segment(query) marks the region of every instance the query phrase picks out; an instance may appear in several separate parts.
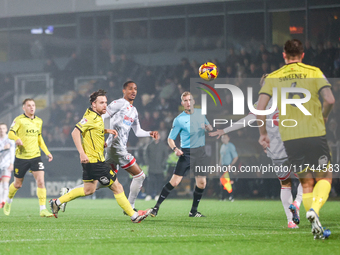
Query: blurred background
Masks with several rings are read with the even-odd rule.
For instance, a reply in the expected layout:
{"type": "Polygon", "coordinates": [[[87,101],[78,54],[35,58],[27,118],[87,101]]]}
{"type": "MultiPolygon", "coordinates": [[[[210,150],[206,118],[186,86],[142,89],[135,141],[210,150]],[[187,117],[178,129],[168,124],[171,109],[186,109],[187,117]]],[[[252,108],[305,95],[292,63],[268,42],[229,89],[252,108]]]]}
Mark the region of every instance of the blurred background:
{"type": "MultiPolygon", "coordinates": [[[[161,135],[161,142],[165,143],[174,118],[181,112],[180,96],[183,91],[190,89],[190,78],[198,78],[198,67],[209,60],[219,67],[219,78],[235,79],[241,89],[246,88],[243,79],[250,78],[257,79],[283,65],[282,46],[287,39],[296,38],[302,41],[305,47],[304,63],[318,66],[332,82],[336,102],[327,124],[327,136],[333,155],[333,164],[339,164],[340,158],[340,80],[340,39],[340,2],[336,0],[277,1],[273,0],[242,1],[176,0],[161,1],[153,0],[86,0],[39,0],[33,1],[11,0],[0,0],[0,121],[10,125],[15,117],[22,113],[21,103],[24,98],[31,97],[36,100],[37,110],[36,114],[44,120],[43,137],[54,158],[53,162],[45,163],[47,196],[57,196],[62,186],[74,186],[81,182],[82,172],[78,154],[71,138],[70,133],[89,105],[87,95],[100,88],[108,91],[108,101],[122,97],[122,84],[131,78],[138,85],[138,96],[134,103],[138,110],[142,128],[146,130],[158,130],[161,135]]],[[[238,152],[238,165],[257,165],[270,162],[257,143],[259,131],[247,128],[229,135],[238,152]]],[[[278,198],[280,191],[279,181],[275,178],[271,179],[252,178],[240,181],[235,187],[234,198],[278,198]]],[[[146,173],[152,161],[146,151],[152,139],[138,139],[131,132],[128,147],[146,173]]],[[[163,174],[161,185],[171,176],[176,159],[168,151],[159,173],[163,174]]],[[[26,174],[26,181],[17,196],[35,196],[35,183],[32,176],[26,174]]],[[[187,177],[172,196],[190,196],[191,179],[187,177]]],[[[205,196],[220,198],[220,189],[215,180],[210,180],[205,196]]],[[[206,150],[211,157],[218,157],[221,141],[206,138],[212,145],[206,150]]],[[[120,171],[118,177],[128,190],[130,180],[126,171],[120,171]]],[[[339,179],[334,179],[331,197],[338,197],[340,193],[339,179]]],[[[146,179],[141,198],[154,195],[146,179]]],[[[97,197],[109,196],[106,191],[99,191],[97,197]]],[[[230,95],[225,94],[225,99],[231,106],[230,95]]],[[[254,82],[254,90],[259,91],[259,84],[254,82]]],[[[232,110],[226,107],[225,114],[232,110]]]]}

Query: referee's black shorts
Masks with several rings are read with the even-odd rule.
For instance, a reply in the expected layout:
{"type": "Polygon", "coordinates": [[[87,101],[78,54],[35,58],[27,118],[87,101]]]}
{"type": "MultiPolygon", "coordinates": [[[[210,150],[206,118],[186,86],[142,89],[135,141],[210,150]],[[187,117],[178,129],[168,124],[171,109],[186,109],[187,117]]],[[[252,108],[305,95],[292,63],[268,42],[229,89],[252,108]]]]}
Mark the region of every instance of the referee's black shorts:
{"type": "Polygon", "coordinates": [[[113,171],[108,163],[104,162],[98,162],[94,163],[82,163],[83,171],[83,181],[86,182],[90,182],[96,180],[97,180],[104,186],[111,186],[116,179],[116,175],[114,171],[113,171]]]}
{"type": "Polygon", "coordinates": [[[284,145],[288,156],[289,164],[293,165],[295,173],[300,173],[304,172],[308,170],[314,171],[319,170],[324,170],[331,161],[331,157],[329,148],[327,143],[326,136],[320,136],[318,137],[310,137],[284,141],[284,145]]]}
{"type": "Polygon", "coordinates": [[[203,145],[202,147],[194,148],[186,148],[180,149],[183,151],[183,155],[179,157],[179,159],[174,170],[174,174],[181,176],[185,176],[186,175],[188,171],[193,171],[194,175],[197,176],[207,176],[207,172],[200,171],[196,171],[196,166],[198,170],[203,168],[204,170],[207,165],[208,159],[208,158],[205,152],[205,148],[203,145]]]}

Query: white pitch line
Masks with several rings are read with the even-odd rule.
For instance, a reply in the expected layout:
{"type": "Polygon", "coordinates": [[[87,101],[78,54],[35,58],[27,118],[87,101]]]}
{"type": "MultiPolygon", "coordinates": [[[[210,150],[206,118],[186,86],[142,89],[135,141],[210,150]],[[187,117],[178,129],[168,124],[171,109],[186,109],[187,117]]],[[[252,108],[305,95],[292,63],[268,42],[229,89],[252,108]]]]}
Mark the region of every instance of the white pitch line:
{"type": "MultiPolygon", "coordinates": [[[[160,238],[181,237],[209,237],[228,236],[235,236],[240,235],[245,237],[249,236],[258,235],[264,236],[262,235],[269,235],[298,234],[311,234],[311,232],[310,231],[306,232],[300,232],[296,231],[288,233],[284,233],[275,231],[274,233],[253,233],[249,234],[239,233],[214,234],[204,234],[196,235],[198,234],[186,235],[151,235],[145,236],[143,237],[152,238],[160,238]]],[[[20,239],[18,240],[0,240],[0,243],[6,243],[25,242],[31,242],[52,241],[65,241],[70,239],[20,239]]],[[[105,239],[109,239],[112,237],[87,237],[85,238],[76,238],[73,240],[86,240],[90,239],[97,240],[105,239]]],[[[119,236],[119,238],[131,238],[131,235],[127,236],[119,236]]]]}

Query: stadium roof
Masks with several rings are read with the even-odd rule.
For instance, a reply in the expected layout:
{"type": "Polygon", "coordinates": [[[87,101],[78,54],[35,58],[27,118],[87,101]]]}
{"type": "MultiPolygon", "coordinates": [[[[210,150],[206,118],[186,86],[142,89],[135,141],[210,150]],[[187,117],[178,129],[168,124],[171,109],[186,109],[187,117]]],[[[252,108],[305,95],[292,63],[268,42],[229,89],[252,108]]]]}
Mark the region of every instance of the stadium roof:
{"type": "Polygon", "coordinates": [[[28,16],[52,14],[98,11],[120,9],[138,8],[149,7],[164,6],[201,3],[212,2],[220,2],[222,1],[210,0],[0,0],[0,18],[20,16],[28,16]]]}

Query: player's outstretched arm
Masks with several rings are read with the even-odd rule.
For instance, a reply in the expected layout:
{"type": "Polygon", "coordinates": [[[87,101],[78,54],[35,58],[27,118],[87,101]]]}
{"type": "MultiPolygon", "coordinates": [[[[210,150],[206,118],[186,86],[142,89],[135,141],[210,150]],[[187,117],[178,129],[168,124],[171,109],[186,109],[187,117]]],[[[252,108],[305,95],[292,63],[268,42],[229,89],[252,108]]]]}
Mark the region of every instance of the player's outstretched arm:
{"type": "Polygon", "coordinates": [[[151,133],[152,132],[156,132],[154,131],[146,131],[142,129],[140,125],[138,117],[137,119],[136,117],[135,121],[131,127],[132,128],[134,132],[137,137],[147,137],[152,136],[151,133]]]}
{"type": "Polygon", "coordinates": [[[80,130],[76,128],[75,127],[71,134],[75,145],[80,155],[80,162],[83,163],[88,163],[89,161],[88,157],[87,156],[84,151],[83,146],[82,148],[81,134],[80,130]]]}
{"type": "Polygon", "coordinates": [[[325,123],[327,122],[328,117],[335,102],[335,99],[333,94],[330,88],[331,87],[325,87],[321,89],[320,94],[323,100],[323,107],[322,112],[325,123]]]}
{"type": "Polygon", "coordinates": [[[150,134],[151,137],[156,140],[159,139],[159,135],[158,131],[151,131],[150,134]]]}
{"type": "MultiPolygon", "coordinates": [[[[264,115],[258,115],[257,114],[256,119],[260,120],[258,123],[260,134],[259,142],[261,146],[265,149],[268,147],[270,147],[270,141],[267,133],[266,126],[266,116],[264,115]]],[[[265,110],[271,97],[266,94],[260,94],[257,107],[257,110],[265,110]]]]}
{"type": "Polygon", "coordinates": [[[217,129],[217,131],[211,132],[210,131],[209,136],[213,136],[211,137],[217,136],[217,140],[218,139],[224,134],[241,129],[246,127],[246,123],[251,124],[256,121],[256,116],[253,114],[248,114],[246,117],[242,118],[236,122],[231,126],[224,129],[217,129]]]}

